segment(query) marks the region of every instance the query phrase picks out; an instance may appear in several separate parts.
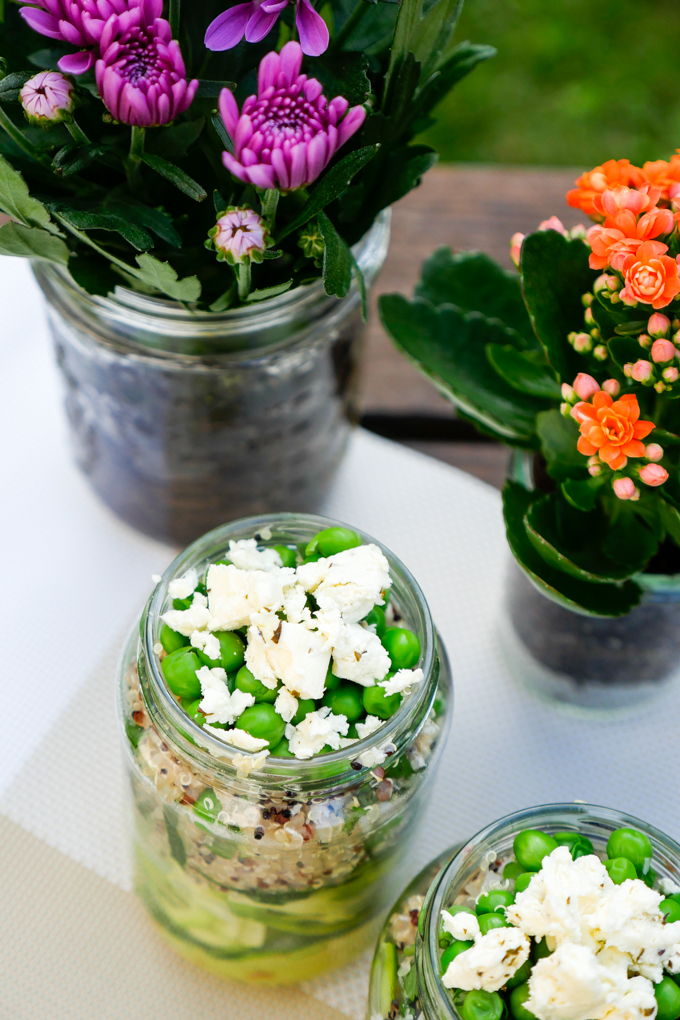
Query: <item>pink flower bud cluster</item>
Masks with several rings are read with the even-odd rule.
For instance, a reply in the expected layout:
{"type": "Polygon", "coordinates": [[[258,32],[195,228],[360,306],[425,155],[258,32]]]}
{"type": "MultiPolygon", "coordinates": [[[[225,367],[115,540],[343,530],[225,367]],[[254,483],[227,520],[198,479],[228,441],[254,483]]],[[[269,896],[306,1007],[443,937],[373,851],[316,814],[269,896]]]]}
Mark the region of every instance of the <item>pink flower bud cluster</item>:
{"type": "MultiPolygon", "coordinates": [[[[569,230],[565,227],[557,216],[553,215],[548,219],[540,223],[537,228],[538,231],[547,231],[552,230],[558,232],[568,239],[579,238],[585,241],[587,235],[586,228],[581,223],[569,230]]],[[[514,264],[519,267],[520,263],[521,246],[526,235],[520,232],[516,232],[512,237],[510,243],[510,257],[514,264]]]]}
{"type": "MultiPolygon", "coordinates": [[[[642,359],[624,365],[624,372],[627,377],[643,385],[652,386],[660,393],[671,389],[680,378],[680,367],[671,363],[680,358],[680,351],[669,338],[673,328],[671,321],[666,315],[656,312],[650,316],[647,325],[647,332],[639,335],[638,340],[642,348],[649,351],[649,359],[642,359]]],[[[680,336],[676,333],[672,340],[680,340],[680,336]]]]}

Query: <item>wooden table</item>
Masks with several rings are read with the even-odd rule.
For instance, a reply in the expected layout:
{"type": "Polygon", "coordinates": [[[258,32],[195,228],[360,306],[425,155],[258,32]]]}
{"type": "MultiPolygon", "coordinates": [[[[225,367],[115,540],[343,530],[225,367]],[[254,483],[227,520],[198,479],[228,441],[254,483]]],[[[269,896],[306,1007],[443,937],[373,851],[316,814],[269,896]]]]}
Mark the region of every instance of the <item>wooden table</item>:
{"type": "Polygon", "coordinates": [[[364,421],[367,426],[465,470],[500,488],[505,474],[507,452],[503,446],[486,441],[475,441],[469,431],[454,428],[451,405],[398,353],[380,325],[375,305],[378,294],[397,291],[411,295],[422,262],[438,245],[449,245],[456,250],[481,249],[510,269],[509,239],[517,230],[527,233],[554,213],[569,227],[585,218],[567,207],[564,196],[580,171],[569,169],[552,169],[474,165],[437,166],[425,176],[422,185],[394,207],[391,245],[386,264],[373,292],[363,393],[364,421]],[[450,437],[457,431],[467,432],[465,440],[450,437]]]}

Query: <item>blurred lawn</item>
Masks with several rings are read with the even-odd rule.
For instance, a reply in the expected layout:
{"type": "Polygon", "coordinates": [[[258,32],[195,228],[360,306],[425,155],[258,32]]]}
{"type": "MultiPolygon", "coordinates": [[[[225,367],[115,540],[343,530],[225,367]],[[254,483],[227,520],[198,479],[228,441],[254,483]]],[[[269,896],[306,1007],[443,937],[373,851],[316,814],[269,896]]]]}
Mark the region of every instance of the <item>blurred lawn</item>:
{"type": "Polygon", "coordinates": [[[424,138],[438,149],[443,160],[549,164],[589,167],[609,158],[629,157],[635,163],[669,156],[680,144],[680,0],[467,0],[456,32],[457,39],[492,44],[499,50],[497,56],[479,67],[455,89],[438,110],[439,123],[424,138]]]}

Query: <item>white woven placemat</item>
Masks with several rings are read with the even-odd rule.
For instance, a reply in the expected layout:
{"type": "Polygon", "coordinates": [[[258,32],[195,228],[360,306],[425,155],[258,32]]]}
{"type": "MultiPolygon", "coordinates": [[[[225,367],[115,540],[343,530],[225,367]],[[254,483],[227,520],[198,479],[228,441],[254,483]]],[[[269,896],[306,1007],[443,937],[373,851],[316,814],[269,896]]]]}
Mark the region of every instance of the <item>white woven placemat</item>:
{"type": "MultiPolygon", "coordinates": [[[[124,794],[113,708],[113,673],[118,646],[151,588],[150,574],[162,572],[175,551],[135,533],[100,504],[69,459],[59,386],[37,289],[24,263],[0,258],[0,338],[4,370],[1,384],[3,557],[0,610],[3,627],[0,730],[0,918],[0,1016],[5,1020],[128,1020],[133,1008],[146,1020],[186,1017],[190,1002],[193,1019],[250,1017],[363,1017],[369,959],[280,996],[237,988],[208,978],[162,949],[131,894],[123,816],[124,794]]],[[[498,492],[454,469],[359,430],[327,502],[326,512],[378,536],[404,560],[422,585],[451,657],[455,688],[455,717],[429,814],[413,848],[413,872],[442,849],[510,810],[555,800],[580,799],[629,810],[680,838],[680,805],[672,793],[678,772],[679,694],[665,700],[663,711],[608,724],[566,718],[532,699],[509,678],[495,634],[506,555],[498,492]]]]}

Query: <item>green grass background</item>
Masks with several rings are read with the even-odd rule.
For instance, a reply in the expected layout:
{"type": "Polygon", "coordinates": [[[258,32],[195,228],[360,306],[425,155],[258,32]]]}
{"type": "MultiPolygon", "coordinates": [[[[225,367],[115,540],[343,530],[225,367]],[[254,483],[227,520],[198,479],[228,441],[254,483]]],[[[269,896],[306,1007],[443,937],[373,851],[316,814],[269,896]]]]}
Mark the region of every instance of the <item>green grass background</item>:
{"type": "Polygon", "coordinates": [[[495,45],[498,56],[480,66],[451,93],[437,111],[439,122],[423,138],[438,149],[442,160],[578,166],[588,167],[613,157],[626,157],[639,164],[648,159],[667,158],[680,144],[680,0],[466,0],[455,37],[495,45]]]}

